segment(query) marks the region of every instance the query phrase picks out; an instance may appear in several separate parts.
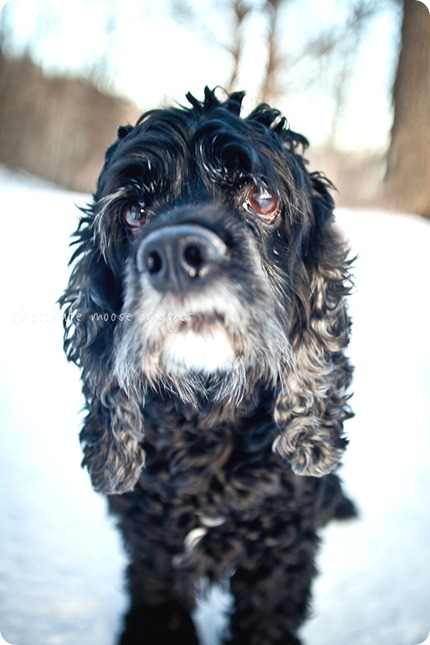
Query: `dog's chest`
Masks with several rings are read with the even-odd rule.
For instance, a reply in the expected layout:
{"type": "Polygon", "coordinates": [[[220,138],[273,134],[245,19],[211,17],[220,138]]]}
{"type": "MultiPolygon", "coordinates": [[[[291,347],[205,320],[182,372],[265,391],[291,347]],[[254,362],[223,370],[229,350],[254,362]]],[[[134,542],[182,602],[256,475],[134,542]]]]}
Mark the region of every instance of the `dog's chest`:
{"type": "MultiPolygon", "coordinates": [[[[185,427],[176,428],[174,432],[158,426],[154,428],[159,438],[156,446],[146,447],[147,463],[140,482],[152,517],[142,518],[144,526],[149,521],[158,527],[158,539],[171,555],[175,570],[180,578],[183,571],[194,571],[195,575],[217,581],[236,567],[242,555],[242,545],[245,540],[260,540],[262,531],[261,520],[262,511],[270,500],[278,500],[282,484],[281,472],[275,464],[269,441],[260,439],[262,445],[251,448],[246,439],[237,435],[234,427],[226,426],[197,434],[185,427]]],[[[255,428],[250,433],[259,434],[255,428]]]]}
{"type": "Polygon", "coordinates": [[[183,536],[190,535],[189,539],[225,525],[239,517],[243,520],[246,515],[253,516],[265,499],[278,495],[282,486],[283,470],[272,450],[274,428],[271,416],[263,409],[247,418],[215,424],[211,428],[206,424],[200,425],[198,418],[187,419],[171,413],[160,420],[153,417],[146,420],[146,465],[140,482],[146,494],[160,501],[166,526],[175,526],[183,536]],[[189,535],[194,529],[200,532],[189,535]]]}

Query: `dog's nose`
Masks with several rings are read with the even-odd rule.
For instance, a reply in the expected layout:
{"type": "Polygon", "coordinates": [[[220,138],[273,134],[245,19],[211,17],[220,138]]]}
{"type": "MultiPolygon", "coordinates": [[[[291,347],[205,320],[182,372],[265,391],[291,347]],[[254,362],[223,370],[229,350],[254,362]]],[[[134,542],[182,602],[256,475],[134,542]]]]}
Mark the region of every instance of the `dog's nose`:
{"type": "Polygon", "coordinates": [[[159,291],[164,292],[170,291],[177,292],[183,292],[191,287],[201,283],[203,279],[209,276],[225,257],[226,253],[226,245],[216,233],[200,225],[188,224],[179,224],[163,227],[154,231],[142,240],[137,252],[137,268],[140,273],[146,272],[153,287],[159,291]]]}

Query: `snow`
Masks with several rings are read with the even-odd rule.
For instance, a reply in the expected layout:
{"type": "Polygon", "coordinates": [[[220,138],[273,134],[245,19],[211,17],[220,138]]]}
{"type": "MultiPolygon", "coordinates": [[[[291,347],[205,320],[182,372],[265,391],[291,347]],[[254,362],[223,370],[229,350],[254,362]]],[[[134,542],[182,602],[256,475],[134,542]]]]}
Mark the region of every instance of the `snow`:
{"type": "MultiPolygon", "coordinates": [[[[2,223],[0,250],[2,313],[0,320],[0,419],[1,423],[0,496],[1,539],[0,558],[0,633],[12,645],[114,645],[126,603],[122,588],[122,573],[125,562],[117,533],[106,514],[104,500],[92,491],[87,474],[79,467],[81,455],[77,437],[81,399],[78,369],[66,364],[61,345],[61,320],[55,303],[67,282],[68,240],[79,213],[74,203],[85,205],[86,196],[68,193],[23,175],[0,169],[0,208],[2,223]]],[[[341,472],[346,488],[361,510],[359,520],[332,523],[325,529],[317,566],[321,572],[314,585],[313,615],[301,632],[308,645],[415,645],[426,640],[430,629],[430,471],[427,465],[430,454],[430,388],[429,279],[430,224],[418,218],[375,211],[339,210],[337,219],[359,257],[356,263],[356,291],[351,304],[354,326],[350,354],[356,366],[353,404],[357,416],[347,424],[351,442],[341,472]]],[[[206,645],[216,644],[215,632],[225,598],[216,593],[199,613],[206,645]]]]}

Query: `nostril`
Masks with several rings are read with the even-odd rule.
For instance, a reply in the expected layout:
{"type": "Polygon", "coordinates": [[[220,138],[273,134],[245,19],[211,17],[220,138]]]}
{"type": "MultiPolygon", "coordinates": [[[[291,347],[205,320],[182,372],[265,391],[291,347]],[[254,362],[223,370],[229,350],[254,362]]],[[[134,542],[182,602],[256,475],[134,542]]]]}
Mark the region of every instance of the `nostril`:
{"type": "Polygon", "coordinates": [[[163,264],[161,257],[159,253],[155,251],[149,253],[146,259],[145,263],[149,273],[153,275],[158,273],[161,271],[163,264]]]}
{"type": "Polygon", "coordinates": [[[183,252],[183,256],[186,263],[190,268],[197,270],[201,268],[204,263],[204,258],[201,250],[197,245],[193,244],[188,244],[185,248],[183,252]]]}

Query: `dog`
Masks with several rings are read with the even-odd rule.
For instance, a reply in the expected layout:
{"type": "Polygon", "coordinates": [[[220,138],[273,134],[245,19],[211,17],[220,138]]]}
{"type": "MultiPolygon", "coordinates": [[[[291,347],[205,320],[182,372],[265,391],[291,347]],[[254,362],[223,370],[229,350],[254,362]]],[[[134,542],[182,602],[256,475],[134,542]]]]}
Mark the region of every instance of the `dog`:
{"type": "Polygon", "coordinates": [[[351,290],[351,261],[344,239],[334,223],[332,185],[321,173],[309,172],[303,155],[309,142],[290,129],[281,113],[264,103],[242,117],[243,91],[218,98],[218,90],[205,89],[203,101],[187,94],[188,105],[150,110],[132,126],[119,126],[116,140],[108,149],[91,206],[84,209],[76,234],[70,281],[60,301],[64,314],[66,356],[80,367],[87,412],[80,438],[94,489],[107,495],[110,512],[116,517],[130,561],[126,579],[131,602],[119,641],[121,645],[198,644],[192,616],[197,596],[215,584],[224,585],[233,600],[222,642],[239,645],[299,645],[298,629],[308,614],[320,530],[330,519],[353,516],[354,505],[344,494],[336,471],[348,442],[342,426],[352,415],[349,403],[352,368],[346,353],[351,329],[346,300],[351,290]]]}

